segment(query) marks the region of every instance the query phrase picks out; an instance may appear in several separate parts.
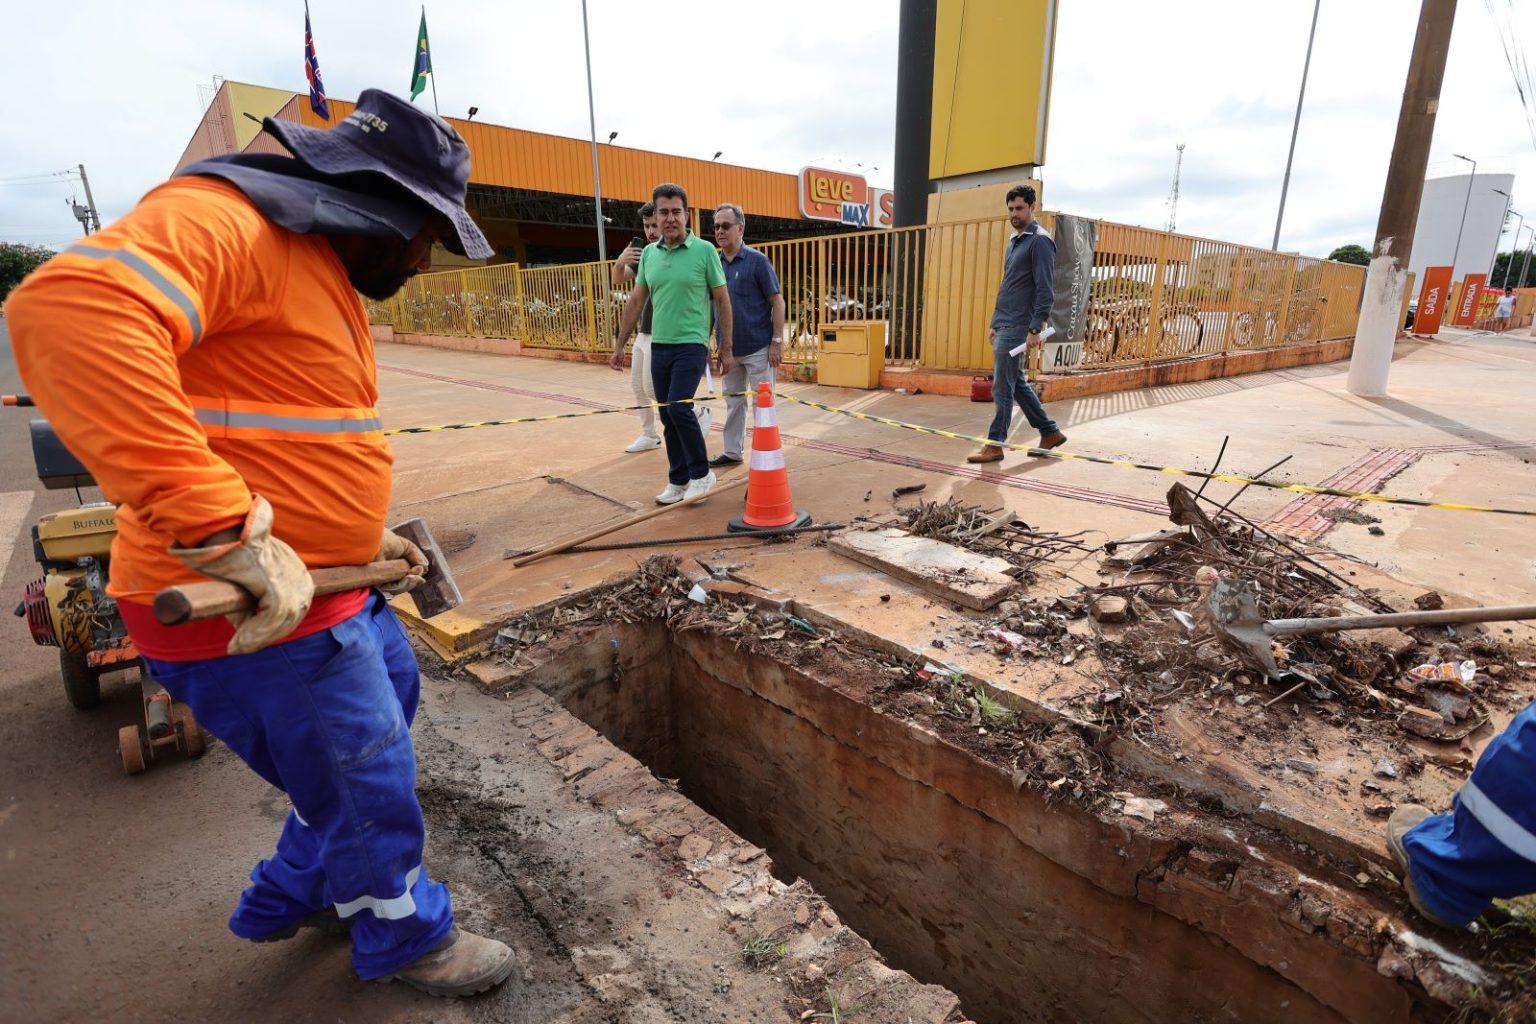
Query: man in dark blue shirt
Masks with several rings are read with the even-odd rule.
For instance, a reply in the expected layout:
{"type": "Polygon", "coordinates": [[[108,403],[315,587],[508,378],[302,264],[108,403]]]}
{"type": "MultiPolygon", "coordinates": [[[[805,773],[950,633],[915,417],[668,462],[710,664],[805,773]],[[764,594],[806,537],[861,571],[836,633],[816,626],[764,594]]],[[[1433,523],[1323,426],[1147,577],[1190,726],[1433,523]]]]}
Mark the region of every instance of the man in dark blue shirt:
{"type": "Polygon", "coordinates": [[[1052,280],[1055,262],[1055,242],[1034,219],[1036,193],[1030,185],[1018,185],[1008,191],[1006,199],[1012,232],[1005,257],[1004,268],[989,332],[994,354],[993,394],[996,412],[988,434],[989,442],[967,460],[973,464],[1000,461],[1005,456],[1001,443],[1007,439],[1015,400],[1023,411],[1029,424],[1041,433],[1040,448],[1053,449],[1068,440],[1045,410],[1026,378],[1025,367],[1028,351],[1041,345],[1040,333],[1047,324],[1054,299],[1052,280]],[[1010,353],[1024,345],[1018,356],[1010,353]]]}
{"type": "Polygon", "coordinates": [[[722,387],[727,395],[727,414],[724,426],[724,446],[722,454],[710,460],[711,467],[729,467],[743,462],[748,399],[739,393],[755,391],[760,381],[772,382],[781,361],[785,306],[775,271],[765,254],[743,244],[745,220],[741,207],[728,203],[718,206],[714,214],[714,233],[727,281],[733,316],[731,351],[721,354],[722,387]]]}

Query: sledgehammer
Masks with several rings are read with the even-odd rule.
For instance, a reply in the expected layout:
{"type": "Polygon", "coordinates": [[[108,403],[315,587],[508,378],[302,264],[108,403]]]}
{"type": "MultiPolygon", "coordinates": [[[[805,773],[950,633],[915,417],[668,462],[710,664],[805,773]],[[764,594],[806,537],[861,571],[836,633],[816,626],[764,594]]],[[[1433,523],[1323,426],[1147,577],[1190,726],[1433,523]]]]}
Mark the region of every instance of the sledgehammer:
{"type": "MultiPolygon", "coordinates": [[[[219,580],[207,580],[165,588],[156,595],[153,605],[157,621],[168,626],[216,617],[253,608],[254,597],[238,585],[219,580]]],[[[462,604],[462,596],[444,556],[423,518],[412,518],[393,528],[393,532],[416,544],[428,558],[428,568],[421,583],[409,593],[420,617],[429,618],[462,604]]],[[[390,583],[405,577],[410,567],[405,560],[391,560],[355,566],[330,567],[311,570],[316,596],[390,583]]]]}

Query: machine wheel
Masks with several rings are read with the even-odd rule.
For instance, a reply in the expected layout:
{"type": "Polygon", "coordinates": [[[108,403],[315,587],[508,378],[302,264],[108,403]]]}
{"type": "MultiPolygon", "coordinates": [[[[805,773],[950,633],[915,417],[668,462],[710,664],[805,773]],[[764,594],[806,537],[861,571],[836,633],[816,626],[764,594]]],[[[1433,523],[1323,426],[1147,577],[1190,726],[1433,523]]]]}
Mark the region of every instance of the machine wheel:
{"type": "Polygon", "coordinates": [[[125,774],[132,775],[142,773],[146,767],[144,744],[140,726],[134,725],[127,725],[120,728],[118,735],[118,746],[125,774]]]}
{"type": "Polygon", "coordinates": [[[173,714],[180,738],[180,747],[187,758],[200,758],[206,751],[206,735],[189,707],[182,704],[175,704],[173,714]]]}
{"type": "Polygon", "coordinates": [[[99,672],[88,664],[85,654],[61,649],[59,654],[60,668],[66,694],[74,708],[85,710],[97,706],[102,698],[99,672]]]}

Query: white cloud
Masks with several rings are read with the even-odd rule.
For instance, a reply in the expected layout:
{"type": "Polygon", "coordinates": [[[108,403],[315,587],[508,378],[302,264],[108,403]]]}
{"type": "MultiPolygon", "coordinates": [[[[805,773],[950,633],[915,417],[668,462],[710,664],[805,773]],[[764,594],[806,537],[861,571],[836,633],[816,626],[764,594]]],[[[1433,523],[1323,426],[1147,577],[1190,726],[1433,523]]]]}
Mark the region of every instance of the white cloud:
{"type": "MultiPolygon", "coordinates": [[[[1312,4],[1307,0],[1260,4],[1191,0],[1175,5],[1129,0],[1062,0],[1045,182],[1048,207],[1161,227],[1177,141],[1187,143],[1179,228],[1209,237],[1267,245],[1273,226],[1312,4]]],[[[599,135],[619,130],[619,144],[707,158],[718,148],[728,162],[792,172],[807,162],[862,164],[874,182],[890,181],[893,149],[897,19],[896,2],[783,0],[770,6],[738,0],[589,0],[599,135]]],[[[86,164],[105,220],[121,214],[173,167],[198,118],[198,87],[214,76],[302,90],[302,5],[239,0],[152,0],[135,5],[81,0],[68,5],[9,4],[7,14],[9,88],[0,97],[0,179],[86,164]]],[[[1371,241],[1419,5],[1413,0],[1324,0],[1281,245],[1319,254],[1340,243],[1371,241]]],[[[456,115],[477,104],[480,120],[581,137],[587,132],[586,85],[578,0],[505,3],[435,0],[427,10],[442,110],[456,115]]],[[[1536,155],[1491,21],[1482,5],[1460,5],[1432,154],[1437,167],[1458,151],[1536,182],[1536,155]]],[[[420,6],[404,0],[311,0],[316,43],[330,94],[348,99],[369,85],[405,90],[420,6]]],[[[0,186],[0,238],[64,244],[77,234],[61,184],[0,186]]]]}

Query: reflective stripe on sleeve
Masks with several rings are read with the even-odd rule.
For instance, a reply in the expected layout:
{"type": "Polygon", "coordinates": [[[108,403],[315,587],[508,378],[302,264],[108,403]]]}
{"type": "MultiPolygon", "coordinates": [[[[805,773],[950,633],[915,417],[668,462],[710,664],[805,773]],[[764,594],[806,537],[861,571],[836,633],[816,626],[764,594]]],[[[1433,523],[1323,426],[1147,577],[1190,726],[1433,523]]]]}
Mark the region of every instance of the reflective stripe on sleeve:
{"type": "Polygon", "coordinates": [[[201,320],[195,304],[189,296],[144,259],[125,249],[101,249],[76,243],[65,250],[65,255],[77,255],[98,260],[113,260],[131,269],[182,311],[186,317],[191,334],[191,345],[195,346],[200,340],[202,332],[201,320]]]}
{"type": "Polygon", "coordinates": [[[1459,796],[1462,805],[1491,835],[1512,852],[1528,861],[1536,863],[1536,836],[1511,817],[1491,800],[1469,779],[1461,788],[1459,796]]]}
{"type": "Polygon", "coordinates": [[[366,895],[348,901],[335,903],[335,907],[338,917],[346,919],[365,909],[372,911],[375,917],[385,920],[398,920],[412,916],[416,911],[416,905],[411,890],[420,876],[421,868],[420,864],[405,875],[405,891],[398,897],[382,898],[366,895]]]}

